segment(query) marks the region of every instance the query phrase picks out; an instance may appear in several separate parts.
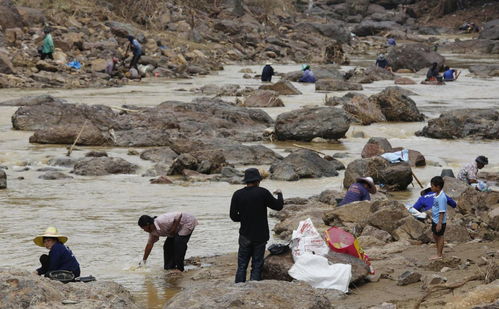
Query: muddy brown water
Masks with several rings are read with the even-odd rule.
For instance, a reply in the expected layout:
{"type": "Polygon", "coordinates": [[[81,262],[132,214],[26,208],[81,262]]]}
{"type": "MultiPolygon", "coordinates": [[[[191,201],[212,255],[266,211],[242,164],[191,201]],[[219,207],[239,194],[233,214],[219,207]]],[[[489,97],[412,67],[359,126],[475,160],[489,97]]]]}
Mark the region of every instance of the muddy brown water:
{"type": "MultiPolygon", "coordinates": [[[[102,280],[111,280],[121,283],[133,293],[141,304],[150,308],[161,308],[164,301],[176,293],[175,283],[161,276],[162,254],[162,242],[157,244],[150,257],[147,270],[136,270],[134,266],[139,262],[148,236],[135,224],[141,214],[155,215],[178,210],[194,214],[200,222],[190,241],[187,256],[207,256],[237,251],[238,224],[231,222],[228,216],[230,197],[241,186],[224,183],[182,183],[170,185],[150,185],[149,178],[140,176],[151,164],[127,153],[127,148],[105,148],[110,155],[122,157],[141,166],[141,171],[136,175],[118,175],[98,177],[76,176],[72,179],[50,181],[37,179],[42,173],[35,170],[46,166],[49,157],[63,157],[67,151],[64,145],[32,145],[27,141],[31,133],[12,130],[10,119],[17,107],[0,107],[0,164],[8,167],[8,189],[0,191],[0,236],[2,240],[0,251],[0,266],[18,267],[31,270],[37,268],[38,256],[46,250],[33,245],[32,238],[50,225],[58,226],[60,232],[69,236],[68,244],[80,262],[83,276],[91,274],[102,280]]],[[[480,154],[488,156],[491,164],[485,168],[489,171],[499,171],[499,164],[496,159],[499,147],[499,141],[461,140],[438,140],[415,136],[414,132],[422,128],[425,123],[380,123],[367,126],[353,125],[339,144],[299,143],[332,155],[338,152],[350,153],[348,157],[340,159],[345,165],[360,156],[361,149],[369,137],[380,136],[388,138],[393,146],[401,146],[417,150],[424,154],[430,165],[413,170],[425,185],[435,175],[439,175],[442,168],[452,168],[456,174],[459,167],[480,154]]],[[[249,67],[256,73],[260,72],[261,66],[228,65],[223,72],[187,80],[172,81],[153,79],[119,88],[104,89],[48,90],[0,89],[0,101],[29,95],[48,94],[66,99],[70,102],[114,106],[125,104],[152,106],[167,100],[191,101],[197,95],[185,90],[212,83],[221,84],[237,83],[242,86],[257,87],[261,83],[256,79],[243,79],[239,69],[249,67]]],[[[458,81],[444,86],[412,85],[403,87],[418,93],[413,98],[422,112],[433,119],[442,111],[463,108],[499,108],[499,78],[485,79],[472,78],[465,69],[458,81]]],[[[281,188],[285,197],[305,197],[317,194],[326,189],[342,189],[343,172],[337,177],[301,180],[297,182],[287,182],[266,180],[261,184],[271,190],[281,188]]],[[[325,93],[315,93],[313,85],[294,84],[304,93],[298,96],[283,96],[286,107],[264,109],[274,118],[280,113],[304,106],[323,105],[325,93]]],[[[370,95],[392,85],[394,81],[381,81],[365,85],[362,93],[370,95]]],[[[416,198],[420,188],[410,186],[407,191],[398,193],[393,196],[409,203],[416,198]]],[[[265,143],[265,145],[283,154],[293,143],[265,143]]],[[[286,72],[298,69],[300,65],[273,65],[277,72],[286,72]]],[[[96,147],[81,147],[71,155],[80,158],[87,150],[104,149],[96,147]]],[[[461,56],[452,56],[448,59],[457,66],[464,62],[461,56]]],[[[419,81],[424,77],[420,74],[402,74],[419,81]]],[[[491,63],[490,57],[472,60],[477,63],[491,63]]],[[[367,63],[362,59],[356,59],[353,64],[367,63]]],[[[334,92],[327,95],[342,95],[346,92],[334,92]]],[[[234,96],[225,99],[234,102],[234,96]]]]}

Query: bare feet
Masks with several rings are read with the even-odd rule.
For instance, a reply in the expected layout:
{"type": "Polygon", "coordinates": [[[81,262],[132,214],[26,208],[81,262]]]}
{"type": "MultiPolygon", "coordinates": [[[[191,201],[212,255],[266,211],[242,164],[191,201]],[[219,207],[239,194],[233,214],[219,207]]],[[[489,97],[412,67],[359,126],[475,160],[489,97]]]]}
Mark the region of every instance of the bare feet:
{"type": "Polygon", "coordinates": [[[440,256],[433,256],[428,259],[430,260],[436,260],[441,259],[444,257],[440,256]]]}

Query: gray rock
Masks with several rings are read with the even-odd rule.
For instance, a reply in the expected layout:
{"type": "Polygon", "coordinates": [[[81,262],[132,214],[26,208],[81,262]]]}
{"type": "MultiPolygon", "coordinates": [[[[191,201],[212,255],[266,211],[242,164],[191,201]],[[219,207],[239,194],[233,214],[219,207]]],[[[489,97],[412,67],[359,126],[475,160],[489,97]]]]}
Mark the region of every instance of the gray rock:
{"type": "Polygon", "coordinates": [[[270,85],[263,85],[258,88],[264,90],[269,90],[274,91],[280,95],[298,95],[302,94],[290,81],[286,80],[282,80],[270,85]]]}
{"type": "Polygon", "coordinates": [[[395,80],[395,75],[391,72],[383,68],[373,65],[366,68],[355,68],[351,70],[345,74],[345,78],[350,82],[355,83],[371,83],[375,81],[386,80],[395,80]]]}
{"type": "Polygon", "coordinates": [[[375,104],[380,107],[381,111],[385,117],[387,121],[424,121],[424,115],[420,113],[414,101],[403,93],[403,89],[397,86],[385,88],[382,92],[369,97],[369,101],[373,104],[375,104]]]}
{"type": "Polygon", "coordinates": [[[145,37],[143,33],[132,25],[131,24],[123,23],[115,21],[106,21],[106,26],[110,27],[111,31],[114,35],[122,38],[126,38],[129,36],[133,36],[140,42],[145,42],[145,37]]]}
{"type": "Polygon", "coordinates": [[[186,169],[193,170],[197,170],[198,167],[200,162],[196,159],[193,155],[184,153],[180,155],[173,161],[169,171],[168,171],[167,175],[182,175],[183,170],[186,169]]]}
{"type": "Polygon", "coordinates": [[[251,95],[246,98],[243,105],[247,107],[282,107],[285,105],[282,101],[278,96],[277,92],[266,90],[257,90],[251,95]]]}
{"type": "Polygon", "coordinates": [[[158,148],[153,148],[145,150],[144,151],[140,153],[140,158],[144,160],[147,160],[155,162],[166,162],[170,163],[179,155],[169,147],[160,147],[158,148]]]}
{"type": "Polygon", "coordinates": [[[125,160],[121,158],[109,157],[99,157],[97,158],[93,158],[83,159],[77,162],[74,167],[74,173],[78,175],[91,176],[99,176],[111,174],[131,174],[135,173],[138,168],[138,166],[134,164],[130,163],[125,160]]]}
{"type": "Polygon", "coordinates": [[[182,291],[177,294],[166,303],[163,308],[217,309],[232,308],[250,309],[259,308],[279,308],[302,309],[328,309],[332,307],[333,302],[343,297],[341,292],[333,290],[315,289],[303,282],[289,282],[272,280],[254,281],[238,284],[226,281],[214,280],[208,285],[195,285],[182,291]]]}
{"type": "Polygon", "coordinates": [[[86,152],[85,157],[106,157],[108,156],[107,152],[103,151],[91,151],[87,153],[86,152]]]}
{"type": "Polygon", "coordinates": [[[368,125],[372,123],[378,122],[382,122],[386,121],[386,118],[378,104],[372,104],[370,100],[366,96],[362,94],[351,93],[347,93],[342,99],[344,101],[342,104],[343,109],[353,118],[357,121],[364,125],[368,125]]]}
{"type": "Polygon", "coordinates": [[[315,90],[318,91],[342,91],[357,90],[361,90],[363,89],[361,84],[349,82],[341,80],[333,79],[319,79],[315,84],[315,90]]]}
{"type": "Polygon", "coordinates": [[[295,151],[282,160],[271,165],[270,170],[272,179],[292,181],[293,180],[297,180],[301,178],[314,178],[338,176],[337,170],[344,169],[344,165],[336,159],[329,161],[322,158],[316,153],[312,151],[303,149],[295,151]]]}
{"type": "Polygon", "coordinates": [[[349,31],[345,28],[344,24],[340,23],[340,22],[324,24],[307,22],[303,22],[296,25],[295,28],[296,30],[300,30],[308,32],[313,32],[318,33],[330,39],[332,39],[342,43],[350,43],[351,37],[349,31]]]}
{"type": "MultiPolygon", "coordinates": [[[[4,52],[0,50],[0,73],[9,74],[13,74],[15,73],[15,69],[12,63],[11,63],[9,55],[4,52]]],[[[0,7],[1,9],[1,5],[0,7]]]]}
{"type": "Polygon", "coordinates": [[[0,169],[0,189],[6,189],[7,187],[7,175],[4,169],[0,169]]]}
{"type": "Polygon", "coordinates": [[[55,171],[49,171],[44,174],[39,176],[38,178],[46,180],[52,180],[65,179],[74,178],[61,172],[55,171]]]}
{"type": "Polygon", "coordinates": [[[479,77],[495,77],[499,76],[499,65],[495,64],[489,64],[485,65],[473,65],[469,67],[469,71],[475,75],[479,77]]]}
{"type": "Polygon", "coordinates": [[[20,15],[18,10],[15,5],[14,1],[10,0],[0,0],[0,27],[4,30],[10,28],[23,27],[23,21],[20,15]]]}
{"type": "Polygon", "coordinates": [[[479,38],[482,39],[495,40],[499,40],[499,19],[495,19],[488,22],[483,25],[483,29],[484,30],[480,31],[479,38]]]}
{"type": "Polygon", "coordinates": [[[76,159],[68,157],[60,157],[58,158],[53,158],[48,161],[48,165],[55,166],[69,167],[73,167],[79,160],[80,159],[76,159]]]}
{"type": "Polygon", "coordinates": [[[65,102],[64,100],[52,97],[51,95],[40,95],[38,96],[28,96],[17,99],[14,99],[0,102],[0,106],[17,106],[36,105],[53,102],[61,102],[61,103],[65,102]]]}
{"type": "Polygon", "coordinates": [[[406,271],[400,275],[398,279],[397,285],[402,286],[404,286],[410,284],[415,283],[420,281],[422,276],[420,273],[411,271],[406,271]]]}
{"type": "Polygon", "coordinates": [[[280,114],[277,118],[275,126],[276,137],[280,140],[290,140],[311,141],[314,137],[319,137],[327,139],[338,139],[344,137],[350,125],[343,110],[331,107],[315,107],[313,108],[304,108],[280,114]]]}
{"type": "Polygon", "coordinates": [[[383,31],[389,31],[401,28],[401,25],[394,21],[376,21],[365,19],[359,24],[355,26],[351,31],[358,36],[369,36],[376,35],[383,31]]]}
{"type": "Polygon", "coordinates": [[[406,69],[412,70],[416,72],[425,68],[429,68],[433,62],[438,63],[439,67],[442,67],[445,62],[445,58],[439,54],[435,52],[428,46],[421,44],[405,44],[403,45],[398,45],[393,48],[391,48],[386,57],[393,70],[406,69]]]}
{"type": "Polygon", "coordinates": [[[448,111],[442,113],[439,118],[429,120],[427,125],[420,131],[416,132],[416,135],[440,139],[451,139],[464,138],[466,137],[476,139],[499,139],[499,111],[492,109],[461,109],[459,110],[448,111]]]}

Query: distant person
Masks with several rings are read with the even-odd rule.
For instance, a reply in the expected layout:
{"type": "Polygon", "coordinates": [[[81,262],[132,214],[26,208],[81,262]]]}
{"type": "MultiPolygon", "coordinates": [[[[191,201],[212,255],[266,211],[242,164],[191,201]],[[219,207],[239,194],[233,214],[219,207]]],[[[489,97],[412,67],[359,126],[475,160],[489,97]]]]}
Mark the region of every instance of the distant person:
{"type": "Polygon", "coordinates": [[[390,46],[396,46],[397,44],[396,45],[396,40],[393,38],[388,38],[387,41],[387,45],[390,46]]]}
{"type": "MultiPolygon", "coordinates": [[[[431,209],[432,208],[434,199],[436,195],[437,194],[430,189],[432,188],[429,188],[422,191],[421,190],[421,195],[413,206],[413,208],[421,212],[423,212],[431,209]]],[[[451,197],[447,196],[447,204],[453,208],[456,208],[457,204],[451,197]]]]}
{"type": "Polygon", "coordinates": [[[431,260],[443,258],[444,239],[444,235],[446,227],[447,200],[447,197],[443,190],[444,185],[444,181],[442,177],[436,176],[431,179],[431,189],[435,194],[435,196],[432,207],[432,226],[431,228],[436,246],[437,255],[430,258],[431,260]]]}
{"type": "Polygon", "coordinates": [[[119,61],[120,60],[116,57],[111,57],[113,58],[109,61],[107,63],[105,71],[109,76],[114,76],[117,72],[117,65],[119,61]]]}
{"type": "Polygon", "coordinates": [[[143,53],[141,44],[139,43],[137,39],[132,36],[128,36],[128,39],[130,44],[130,48],[133,54],[132,60],[131,60],[130,64],[130,68],[135,68],[138,72],[138,63],[143,53]]]}
{"type": "Polygon", "coordinates": [[[454,81],[459,77],[460,73],[460,71],[457,71],[453,69],[450,69],[450,67],[446,66],[444,69],[443,77],[444,81],[454,81]]]}
{"type": "Polygon", "coordinates": [[[478,172],[478,170],[483,168],[484,166],[488,164],[488,158],[482,155],[480,155],[472,162],[465,165],[459,172],[457,178],[471,185],[472,184],[477,184],[478,182],[477,176],[478,172]]]}
{"type": "Polygon", "coordinates": [[[270,62],[267,62],[262,71],[261,77],[261,81],[264,82],[271,82],[272,78],[272,77],[274,74],[274,70],[270,62]]]}
{"type": "Polygon", "coordinates": [[[235,283],[246,282],[246,274],[250,259],[252,260],[252,264],[250,280],[258,281],[262,279],[261,275],[264,262],[264,255],[267,241],[269,240],[269,231],[267,215],[267,207],[278,211],[282,209],[284,204],[281,190],[274,191],[277,199],[266,189],[259,186],[262,178],[257,168],[248,168],[245,172],[244,179],[245,187],[236,191],[232,196],[230,208],[230,218],[235,222],[240,222],[239,237],[238,264],[235,279],[235,283]]]}
{"type": "Polygon", "coordinates": [[[44,59],[48,58],[53,60],[54,45],[51,33],[51,31],[49,28],[45,28],[44,31],[44,37],[41,49],[40,50],[40,54],[41,60],[46,60],[44,59]]]}
{"type": "Polygon", "coordinates": [[[303,64],[302,67],[303,74],[301,78],[300,77],[299,82],[308,83],[315,83],[316,81],[316,79],[310,67],[311,66],[307,64],[303,64]]]}
{"type": "Polygon", "coordinates": [[[40,247],[44,247],[49,250],[49,255],[44,254],[40,256],[41,267],[36,270],[39,275],[43,275],[50,277],[49,272],[63,270],[72,272],[75,278],[80,276],[80,267],[78,262],[70,249],[63,244],[67,242],[68,237],[59,234],[57,229],[54,227],[48,227],[42,235],[39,235],[33,239],[33,242],[40,247]]]}
{"type": "Polygon", "coordinates": [[[442,78],[439,73],[438,63],[434,62],[427,72],[426,77],[426,81],[442,81],[442,78]]]}
{"type": "Polygon", "coordinates": [[[375,65],[378,67],[383,68],[391,72],[392,72],[392,69],[390,65],[389,67],[389,63],[386,59],[384,55],[385,54],[381,54],[377,57],[375,65]]]}
{"type": "Polygon", "coordinates": [[[346,194],[342,201],[337,206],[342,206],[354,202],[359,201],[363,201],[367,200],[368,201],[371,199],[370,194],[376,194],[376,188],[373,179],[370,177],[356,178],[356,182],[350,185],[346,194]]]}
{"type": "Polygon", "coordinates": [[[152,217],[147,215],[143,215],[138,219],[138,224],[145,232],[149,233],[149,238],[145,248],[143,258],[139,265],[144,267],[154,245],[154,243],[158,241],[160,237],[167,237],[163,245],[164,269],[180,272],[184,272],[184,259],[188,247],[187,244],[195,228],[198,224],[197,220],[193,215],[183,212],[170,212],[156,217],[152,217]]]}

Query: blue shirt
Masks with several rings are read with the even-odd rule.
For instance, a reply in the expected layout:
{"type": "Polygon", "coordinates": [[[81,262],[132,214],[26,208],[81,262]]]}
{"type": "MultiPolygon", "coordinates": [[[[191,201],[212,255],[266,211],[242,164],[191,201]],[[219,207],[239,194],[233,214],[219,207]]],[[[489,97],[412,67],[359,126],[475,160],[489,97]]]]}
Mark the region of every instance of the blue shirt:
{"type": "Polygon", "coordinates": [[[391,46],[395,46],[396,44],[396,43],[395,39],[391,38],[390,37],[387,41],[387,44],[391,46]]]}
{"type": "Polygon", "coordinates": [[[49,251],[49,266],[47,272],[55,270],[65,270],[72,271],[76,277],[80,277],[80,267],[75,257],[70,249],[60,242],[55,243],[49,251]]]}
{"type": "Polygon", "coordinates": [[[383,68],[386,68],[388,65],[388,61],[385,59],[377,59],[376,62],[376,66],[383,68]]]}
{"type": "Polygon", "coordinates": [[[133,39],[132,44],[131,42],[132,47],[132,51],[134,55],[141,55],[142,53],[142,47],[140,43],[139,43],[137,39],[133,39]]]}
{"type": "MultiPolygon", "coordinates": [[[[428,210],[432,208],[434,200],[436,194],[435,192],[431,192],[418,198],[416,202],[413,206],[413,208],[421,212],[427,211],[428,210]]],[[[453,208],[457,207],[457,203],[451,198],[447,196],[447,204],[453,208]]]]}
{"type": "Polygon", "coordinates": [[[308,69],[303,72],[303,76],[299,79],[299,82],[310,83],[315,83],[316,81],[316,79],[312,71],[308,69]]]}
{"type": "Polygon", "coordinates": [[[439,214],[443,212],[444,214],[443,218],[442,223],[446,223],[446,217],[447,201],[447,197],[446,195],[442,190],[439,195],[435,196],[432,207],[432,220],[436,225],[439,221],[439,214]]]}
{"type": "Polygon", "coordinates": [[[353,202],[359,201],[370,200],[370,195],[368,190],[363,184],[359,183],[353,183],[349,188],[344,198],[339,204],[338,206],[342,206],[353,202]]]}
{"type": "Polygon", "coordinates": [[[451,81],[455,80],[454,79],[454,76],[455,70],[451,69],[448,70],[443,73],[444,80],[451,81]]]}

